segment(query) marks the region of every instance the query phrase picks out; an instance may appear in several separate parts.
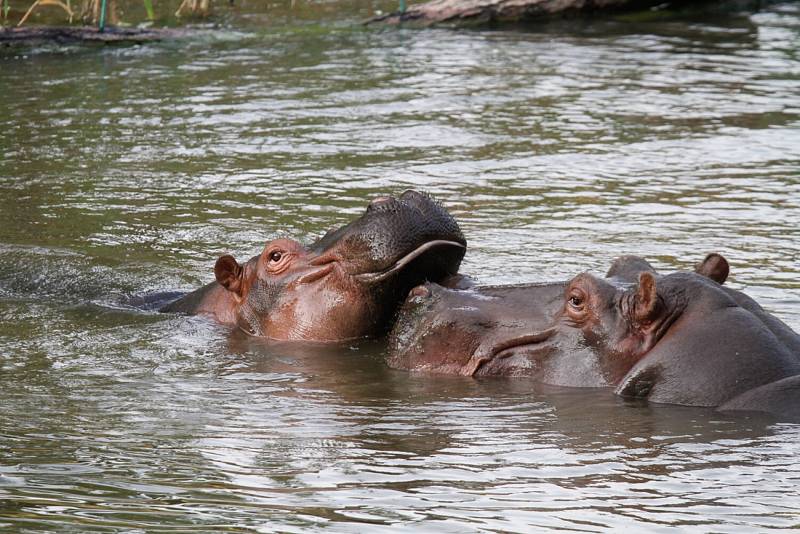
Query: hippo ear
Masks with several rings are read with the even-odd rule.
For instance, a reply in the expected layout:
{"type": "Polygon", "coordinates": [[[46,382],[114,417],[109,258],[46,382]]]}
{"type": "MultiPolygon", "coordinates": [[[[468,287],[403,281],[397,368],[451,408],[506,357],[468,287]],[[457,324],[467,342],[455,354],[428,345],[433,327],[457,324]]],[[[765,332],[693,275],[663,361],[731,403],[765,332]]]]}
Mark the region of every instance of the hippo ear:
{"type": "Polygon", "coordinates": [[[231,255],[224,255],[219,258],[216,263],[214,269],[217,282],[229,291],[241,296],[243,287],[242,281],[242,277],[244,270],[231,255]]]}
{"type": "Polygon", "coordinates": [[[726,259],[721,255],[717,253],[711,253],[706,256],[706,258],[695,267],[695,272],[705,276],[721,284],[725,282],[729,274],[729,265],[726,259]]]}
{"type": "Polygon", "coordinates": [[[654,318],[658,310],[658,297],[656,289],[656,279],[653,273],[646,271],[639,274],[637,291],[635,299],[635,306],[633,312],[633,319],[640,323],[645,322],[654,318]]]}

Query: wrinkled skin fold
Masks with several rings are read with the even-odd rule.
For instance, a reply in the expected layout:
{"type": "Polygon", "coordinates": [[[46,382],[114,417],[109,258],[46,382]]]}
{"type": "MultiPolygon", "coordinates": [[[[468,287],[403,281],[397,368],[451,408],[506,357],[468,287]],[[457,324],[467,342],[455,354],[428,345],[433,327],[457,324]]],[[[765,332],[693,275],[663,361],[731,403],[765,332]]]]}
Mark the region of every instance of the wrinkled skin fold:
{"type": "Polygon", "coordinates": [[[425,281],[441,281],[456,274],[466,249],[466,242],[456,222],[444,207],[423,193],[407,191],[397,197],[379,197],[371,201],[363,215],[343,227],[330,231],[312,245],[305,246],[291,239],[279,239],[268,242],[262,253],[241,264],[231,255],[220,256],[215,265],[215,281],[163,307],[160,311],[204,315],[212,317],[221,323],[234,325],[250,335],[280,340],[317,341],[338,341],[379,334],[388,329],[389,323],[410,288],[425,281]]]}
{"type": "Polygon", "coordinates": [[[616,394],[663,403],[715,407],[726,410],[766,412],[788,420],[799,418],[800,366],[800,336],[742,292],[722,286],[729,273],[727,261],[719,254],[711,254],[692,271],[659,276],[645,260],[635,257],[618,258],[604,279],[584,273],[564,283],[478,288],[467,291],[456,291],[429,284],[412,289],[391,334],[387,361],[390,366],[414,371],[482,376],[526,376],[550,384],[564,386],[613,387],[616,394]]]}

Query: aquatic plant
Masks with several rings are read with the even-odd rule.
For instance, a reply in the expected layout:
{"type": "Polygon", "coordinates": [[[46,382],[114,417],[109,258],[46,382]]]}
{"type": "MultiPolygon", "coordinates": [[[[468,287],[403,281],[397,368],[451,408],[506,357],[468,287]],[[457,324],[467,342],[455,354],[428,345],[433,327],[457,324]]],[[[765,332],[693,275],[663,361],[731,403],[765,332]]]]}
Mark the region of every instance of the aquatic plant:
{"type": "MultiPolygon", "coordinates": [[[[76,16],[76,12],[73,8],[71,0],[35,0],[30,6],[15,26],[22,26],[37,9],[41,7],[52,6],[58,7],[67,14],[69,23],[72,23],[76,16]]],[[[97,23],[101,17],[101,0],[84,0],[79,12],[79,18],[85,23],[97,23]]],[[[117,20],[115,13],[115,2],[111,0],[109,6],[113,21],[117,20]]],[[[9,4],[9,0],[3,0],[4,17],[6,18],[10,9],[9,4]]],[[[150,4],[152,0],[145,0],[146,3],[150,4]]]]}
{"type": "Polygon", "coordinates": [[[211,11],[211,0],[183,0],[175,14],[176,17],[189,16],[204,18],[210,15],[211,11]]]}
{"type": "MultiPolygon", "coordinates": [[[[70,0],[66,0],[66,2],[62,2],[61,0],[36,0],[25,13],[16,26],[21,26],[38,6],[56,6],[61,8],[68,14],[70,23],[73,21],[74,13],[71,7],[70,0]]],[[[6,13],[8,8],[8,0],[4,0],[6,4],[6,13]]]]}
{"type": "MultiPolygon", "coordinates": [[[[120,13],[131,12],[127,8],[139,5],[143,6],[147,21],[155,21],[156,13],[154,0],[136,0],[132,2],[121,0],[121,6],[118,6],[119,0],[74,0],[34,0],[30,5],[16,24],[16,26],[21,26],[30,20],[30,17],[42,7],[53,6],[65,13],[70,24],[76,19],[86,24],[97,24],[102,27],[106,22],[113,25],[119,24],[120,13]],[[105,18],[103,6],[105,2],[105,18]]],[[[212,9],[211,0],[182,0],[174,14],[177,18],[204,18],[210,16],[212,9]]],[[[11,0],[0,0],[0,12],[4,20],[8,21],[11,10],[11,0]]],[[[179,3],[175,0],[170,0],[161,4],[179,3]]]]}

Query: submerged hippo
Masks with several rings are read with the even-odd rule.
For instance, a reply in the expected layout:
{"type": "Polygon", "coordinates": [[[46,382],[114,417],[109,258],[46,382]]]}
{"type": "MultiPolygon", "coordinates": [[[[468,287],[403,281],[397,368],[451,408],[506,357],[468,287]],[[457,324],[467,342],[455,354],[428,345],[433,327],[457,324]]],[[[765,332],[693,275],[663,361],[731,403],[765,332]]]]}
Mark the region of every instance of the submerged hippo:
{"type": "Polygon", "coordinates": [[[229,255],[220,256],[215,265],[215,281],[160,309],[160,311],[208,315],[225,324],[235,325],[251,335],[283,340],[337,341],[376,334],[387,328],[390,319],[411,288],[427,280],[439,281],[456,273],[466,249],[466,242],[455,220],[442,206],[423,193],[408,190],[398,197],[379,197],[370,202],[364,214],[344,227],[331,231],[308,247],[289,239],[278,239],[267,243],[262,253],[241,264],[229,255]]]}
{"type": "MultiPolygon", "coordinates": [[[[416,371],[474,376],[529,376],[550,384],[569,386],[606,387],[622,377],[602,366],[591,350],[576,337],[560,340],[557,346],[539,344],[552,334],[554,318],[564,307],[564,292],[568,282],[481,287],[460,291],[429,284],[413,288],[399,315],[391,335],[388,362],[391,367],[416,371]]],[[[614,261],[606,276],[608,281],[616,285],[628,285],[636,280],[641,272],[655,273],[653,267],[640,256],[624,256],[614,261]]],[[[721,256],[712,253],[697,268],[697,272],[723,283],[728,275],[728,265],[721,256]]]]}
{"type": "MultiPolygon", "coordinates": [[[[577,328],[596,341],[594,347],[603,359],[623,370],[633,364],[616,386],[616,392],[623,396],[645,398],[656,402],[685,405],[717,407],[750,390],[800,374],[800,336],[741,292],[719,286],[702,277],[686,273],[676,273],[661,277],[642,272],[636,286],[610,297],[601,281],[584,274],[573,280],[567,291],[565,311],[577,328]],[[620,365],[615,362],[621,356],[628,361],[620,365]],[[608,309],[607,302],[613,302],[615,307],[608,309]]],[[[747,408],[742,404],[741,409],[759,409],[754,403],[747,408]]]]}
{"type": "Polygon", "coordinates": [[[655,402],[768,412],[793,419],[800,401],[800,336],[741,292],[721,286],[728,274],[727,262],[720,255],[711,255],[692,273],[675,273],[659,277],[646,262],[628,259],[613,267],[605,280],[583,273],[565,284],[546,284],[524,288],[491,288],[462,293],[429,285],[413,288],[392,334],[388,362],[392,366],[406,369],[474,375],[527,375],[551,384],[571,386],[613,386],[618,395],[645,398],[655,402]]]}

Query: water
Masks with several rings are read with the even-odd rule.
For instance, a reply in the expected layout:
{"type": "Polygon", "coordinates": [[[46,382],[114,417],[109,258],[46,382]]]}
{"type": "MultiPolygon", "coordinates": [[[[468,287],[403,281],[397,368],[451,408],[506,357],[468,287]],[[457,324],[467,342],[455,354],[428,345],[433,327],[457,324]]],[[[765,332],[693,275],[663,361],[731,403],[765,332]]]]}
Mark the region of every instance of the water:
{"type": "Polygon", "coordinates": [[[369,197],[412,187],[432,192],[459,218],[470,245],[462,270],[490,283],[562,279],[586,270],[602,271],[618,253],[641,253],[662,270],[687,269],[711,250],[724,253],[732,264],[731,286],[743,289],[795,329],[800,329],[800,5],[780,2],[757,12],[722,12],[640,22],[569,22],[513,32],[363,29],[354,23],[370,13],[360,7],[295,14],[289,7],[243,10],[227,19],[232,28],[184,42],[131,47],[44,47],[0,50],[0,526],[7,532],[141,532],[475,531],[614,530],[747,532],[800,527],[800,426],[718,415],[702,409],[628,403],[603,390],[558,390],[520,381],[415,376],[385,368],[380,341],[329,347],[273,346],[200,319],[137,312],[120,306],[125,297],[157,290],[191,289],[210,280],[215,257],[228,252],[247,258],[277,235],[308,240],[359,215],[369,197]]]}

